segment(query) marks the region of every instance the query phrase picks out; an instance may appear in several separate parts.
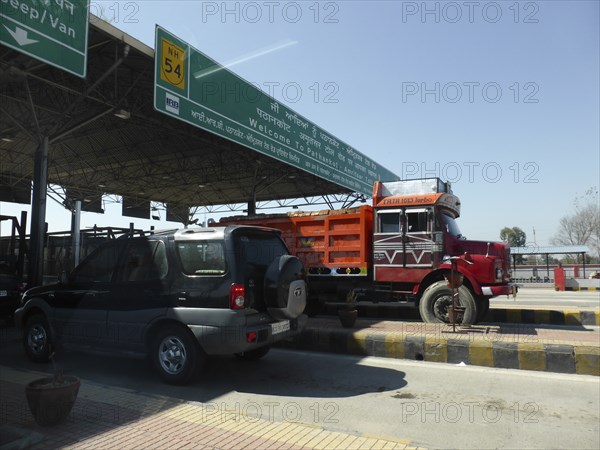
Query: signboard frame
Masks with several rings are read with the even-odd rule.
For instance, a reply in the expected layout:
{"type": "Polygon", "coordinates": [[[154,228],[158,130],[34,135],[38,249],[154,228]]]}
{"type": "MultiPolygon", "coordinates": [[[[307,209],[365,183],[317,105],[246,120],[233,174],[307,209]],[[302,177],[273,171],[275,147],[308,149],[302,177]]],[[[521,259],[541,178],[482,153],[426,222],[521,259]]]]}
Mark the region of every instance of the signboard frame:
{"type": "Polygon", "coordinates": [[[392,181],[400,178],[396,175],[267,94],[259,88],[243,79],[184,41],[157,25],[155,36],[155,67],[154,106],[155,110],[249,148],[262,154],[339,185],[354,192],[371,195],[375,181],[392,181]]]}
{"type": "Polygon", "coordinates": [[[0,43],[8,47],[81,78],[86,78],[89,28],[90,0],[3,0],[0,6],[0,16],[2,23],[0,27],[0,43]]]}

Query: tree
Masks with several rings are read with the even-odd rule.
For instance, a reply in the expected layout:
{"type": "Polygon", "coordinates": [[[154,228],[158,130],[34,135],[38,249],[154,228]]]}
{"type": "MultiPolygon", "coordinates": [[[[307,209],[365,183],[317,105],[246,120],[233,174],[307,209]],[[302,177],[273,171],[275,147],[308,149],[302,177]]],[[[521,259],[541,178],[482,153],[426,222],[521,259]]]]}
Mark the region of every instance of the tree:
{"type": "Polygon", "coordinates": [[[526,234],[521,228],[517,227],[504,227],[500,232],[500,239],[504,241],[509,243],[513,247],[520,247],[525,246],[526,240],[526,234]]]}
{"type": "Polygon", "coordinates": [[[551,241],[553,245],[584,245],[588,246],[592,255],[600,256],[600,215],[598,203],[598,187],[592,187],[586,191],[584,195],[576,198],[574,202],[575,208],[574,212],[561,218],[559,224],[559,229],[551,241]]]}
{"type": "MultiPolygon", "coordinates": [[[[526,240],[526,234],[521,228],[517,227],[504,227],[500,232],[500,239],[504,241],[509,243],[511,247],[520,247],[525,246],[526,240]]],[[[515,264],[523,264],[523,255],[515,255],[515,264]]]]}

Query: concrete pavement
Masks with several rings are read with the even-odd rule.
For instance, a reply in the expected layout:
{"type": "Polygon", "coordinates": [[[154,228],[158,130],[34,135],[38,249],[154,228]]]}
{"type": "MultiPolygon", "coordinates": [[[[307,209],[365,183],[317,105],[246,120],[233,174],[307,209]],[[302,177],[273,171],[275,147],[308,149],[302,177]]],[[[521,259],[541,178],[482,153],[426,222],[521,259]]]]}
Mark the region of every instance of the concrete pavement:
{"type": "MultiPolygon", "coordinates": [[[[329,431],[318,425],[291,421],[266,420],[252,415],[252,411],[218,409],[214,403],[207,404],[151,394],[84,380],[73,410],[65,423],[54,427],[41,427],[35,424],[24,397],[24,387],[29,381],[47,375],[40,372],[0,366],[0,450],[24,448],[40,449],[57,448],[193,448],[206,449],[269,448],[377,449],[381,448],[408,449],[411,442],[384,437],[329,431]]],[[[298,339],[284,343],[284,347],[315,351],[441,362],[492,367],[593,375],[600,376],[600,328],[581,324],[590,318],[576,310],[562,319],[571,326],[528,324],[485,324],[468,327],[457,327],[455,331],[448,325],[369,318],[360,318],[353,329],[342,328],[336,316],[310,318],[308,327],[298,339]]],[[[19,338],[14,328],[3,328],[1,338],[4,343],[18,342],[19,338]]],[[[529,313],[502,307],[508,317],[527,318],[529,313]]],[[[552,318],[553,314],[547,310],[536,310],[534,317],[552,318]]],[[[598,324],[597,312],[593,311],[594,325],[598,324]]]]}
{"type": "Polygon", "coordinates": [[[75,405],[65,423],[51,427],[42,427],[37,425],[28,409],[24,394],[24,387],[30,381],[48,375],[43,373],[0,366],[0,419],[0,450],[29,448],[39,450],[60,448],[65,449],[246,449],[412,449],[410,442],[390,438],[329,431],[313,424],[290,421],[276,421],[253,417],[251,407],[244,410],[222,410],[214,405],[149,394],[83,380],[75,405]]]}

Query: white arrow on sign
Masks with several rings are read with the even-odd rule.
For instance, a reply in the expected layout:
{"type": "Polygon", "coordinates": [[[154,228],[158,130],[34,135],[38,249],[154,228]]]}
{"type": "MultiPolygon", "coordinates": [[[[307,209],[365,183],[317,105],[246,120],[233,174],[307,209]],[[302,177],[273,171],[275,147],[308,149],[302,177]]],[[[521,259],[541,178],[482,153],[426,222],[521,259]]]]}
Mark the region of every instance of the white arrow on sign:
{"type": "Polygon", "coordinates": [[[21,46],[29,45],[30,44],[36,43],[39,41],[28,38],[27,34],[27,30],[22,29],[16,26],[15,31],[7,27],[9,26],[4,25],[4,26],[18,44],[21,46]]]}

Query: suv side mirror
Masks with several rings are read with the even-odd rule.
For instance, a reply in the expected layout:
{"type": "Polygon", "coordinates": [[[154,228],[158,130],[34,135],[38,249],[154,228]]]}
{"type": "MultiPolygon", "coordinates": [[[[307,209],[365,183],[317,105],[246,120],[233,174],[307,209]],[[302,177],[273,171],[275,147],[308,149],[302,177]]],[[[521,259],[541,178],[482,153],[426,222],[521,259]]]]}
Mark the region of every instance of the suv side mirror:
{"type": "Polygon", "coordinates": [[[70,276],[70,272],[68,271],[64,271],[62,272],[61,272],[58,278],[61,285],[62,284],[68,284],[70,276]]]}

